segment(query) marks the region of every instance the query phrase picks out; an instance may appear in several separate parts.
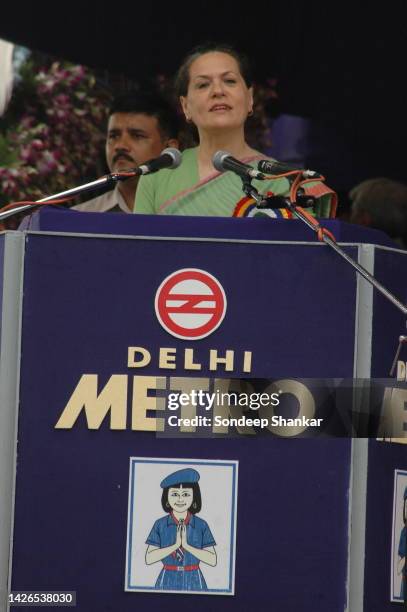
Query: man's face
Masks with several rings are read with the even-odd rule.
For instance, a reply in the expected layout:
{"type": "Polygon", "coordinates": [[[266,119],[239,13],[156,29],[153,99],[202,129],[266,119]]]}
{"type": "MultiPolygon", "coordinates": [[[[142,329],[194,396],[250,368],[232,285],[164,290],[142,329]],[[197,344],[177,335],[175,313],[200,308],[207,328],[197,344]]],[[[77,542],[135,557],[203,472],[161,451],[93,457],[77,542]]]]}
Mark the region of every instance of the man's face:
{"type": "Polygon", "coordinates": [[[114,113],[109,118],[106,143],[106,159],[110,172],[118,172],[137,166],[150,159],[159,156],[161,152],[167,145],[167,140],[163,139],[160,133],[156,117],[140,113],[114,113]]]}

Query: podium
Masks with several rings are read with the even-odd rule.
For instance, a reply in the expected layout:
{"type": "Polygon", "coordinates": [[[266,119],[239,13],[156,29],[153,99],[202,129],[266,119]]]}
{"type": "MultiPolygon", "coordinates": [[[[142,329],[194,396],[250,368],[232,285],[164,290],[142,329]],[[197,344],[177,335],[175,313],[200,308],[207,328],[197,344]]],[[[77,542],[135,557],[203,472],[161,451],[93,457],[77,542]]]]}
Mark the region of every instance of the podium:
{"type": "MultiPolygon", "coordinates": [[[[155,400],[177,378],[258,380],[369,378],[388,376],[398,339],[406,326],[401,315],[334,253],[296,220],[168,218],[87,213],[46,209],[34,215],[28,232],[4,232],[0,237],[1,303],[2,307],[0,367],[1,529],[0,571],[3,608],[7,609],[6,591],[77,591],[77,610],[188,610],[220,609],[330,612],[390,609],[387,577],[377,567],[390,545],[384,536],[371,543],[382,516],[388,516],[390,500],[381,498],[376,485],[384,450],[388,465],[407,468],[406,448],[365,440],[336,439],[303,432],[294,439],[267,432],[245,436],[165,436],[156,431],[165,413],[155,400]],[[230,460],[239,461],[237,513],[235,592],[231,597],[154,593],[124,591],[130,456],[230,460]],[[219,324],[199,338],[169,332],[157,314],[158,291],[177,272],[196,269],[214,278],[224,291],[225,309],[219,324]],[[116,419],[107,405],[106,416],[79,409],[70,426],[61,426],[61,417],[84,377],[95,386],[95,402],[114,376],[121,384],[127,410],[116,419]],[[135,391],[139,376],[162,381],[146,391],[146,408],[140,416],[135,391]],[[370,514],[369,500],[374,500],[375,512],[370,514]]],[[[405,252],[398,250],[382,233],[331,221],[325,223],[345,249],[403,301],[406,296],[405,252]]],[[[388,495],[393,482],[393,466],[379,475],[388,495]]],[[[169,310],[168,320],[179,321],[169,310]]]]}

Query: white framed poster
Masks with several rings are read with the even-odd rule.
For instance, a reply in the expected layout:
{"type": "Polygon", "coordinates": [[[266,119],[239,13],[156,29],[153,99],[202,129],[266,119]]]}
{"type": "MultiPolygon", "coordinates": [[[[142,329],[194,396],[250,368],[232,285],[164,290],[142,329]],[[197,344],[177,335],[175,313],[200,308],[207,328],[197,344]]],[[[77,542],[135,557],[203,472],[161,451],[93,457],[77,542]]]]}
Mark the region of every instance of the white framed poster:
{"type": "Polygon", "coordinates": [[[139,591],[157,593],[171,593],[234,595],[234,585],[236,544],[238,461],[187,459],[130,457],[125,587],[126,591],[139,591]]]}
{"type": "Polygon", "coordinates": [[[393,513],[392,536],[391,573],[391,601],[403,603],[406,595],[406,589],[407,585],[406,581],[407,527],[407,471],[396,469],[394,480],[393,513]]]}

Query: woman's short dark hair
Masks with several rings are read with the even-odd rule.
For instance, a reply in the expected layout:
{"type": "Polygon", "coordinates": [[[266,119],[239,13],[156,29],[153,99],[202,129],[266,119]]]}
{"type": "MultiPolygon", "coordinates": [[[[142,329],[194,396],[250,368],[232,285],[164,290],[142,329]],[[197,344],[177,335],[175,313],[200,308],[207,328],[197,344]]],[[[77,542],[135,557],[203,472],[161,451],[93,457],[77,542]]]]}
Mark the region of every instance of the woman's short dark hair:
{"type": "Polygon", "coordinates": [[[188,90],[190,75],[190,67],[194,61],[204,54],[212,52],[218,52],[227,54],[231,56],[237,61],[240,72],[247,86],[251,88],[252,82],[252,75],[250,65],[247,56],[239,52],[231,45],[224,43],[217,43],[209,42],[196,47],[186,56],[177,72],[174,83],[175,91],[178,96],[186,96],[188,90]]]}
{"type": "Polygon", "coordinates": [[[188,511],[192,514],[200,513],[202,506],[201,494],[199,484],[198,482],[188,483],[180,483],[174,486],[164,488],[162,494],[161,502],[163,510],[168,513],[170,510],[168,499],[168,493],[170,488],[189,488],[193,490],[193,501],[191,506],[188,511]]]}

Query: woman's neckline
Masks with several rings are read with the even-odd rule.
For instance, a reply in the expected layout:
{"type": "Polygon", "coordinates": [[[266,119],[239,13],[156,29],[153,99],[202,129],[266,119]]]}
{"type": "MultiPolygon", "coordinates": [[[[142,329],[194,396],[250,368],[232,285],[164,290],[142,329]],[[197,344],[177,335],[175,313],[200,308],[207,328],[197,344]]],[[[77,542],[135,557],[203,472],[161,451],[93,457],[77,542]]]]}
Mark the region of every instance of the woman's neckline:
{"type": "MultiPolygon", "coordinates": [[[[212,172],[201,178],[199,171],[199,160],[198,156],[199,150],[199,145],[189,150],[194,152],[195,161],[196,165],[197,178],[198,180],[197,185],[205,184],[206,182],[211,180],[217,177],[222,174],[214,168],[212,172]]],[[[245,163],[249,163],[255,160],[264,158],[264,154],[257,151],[252,154],[242,157],[236,158],[245,163]]]]}

